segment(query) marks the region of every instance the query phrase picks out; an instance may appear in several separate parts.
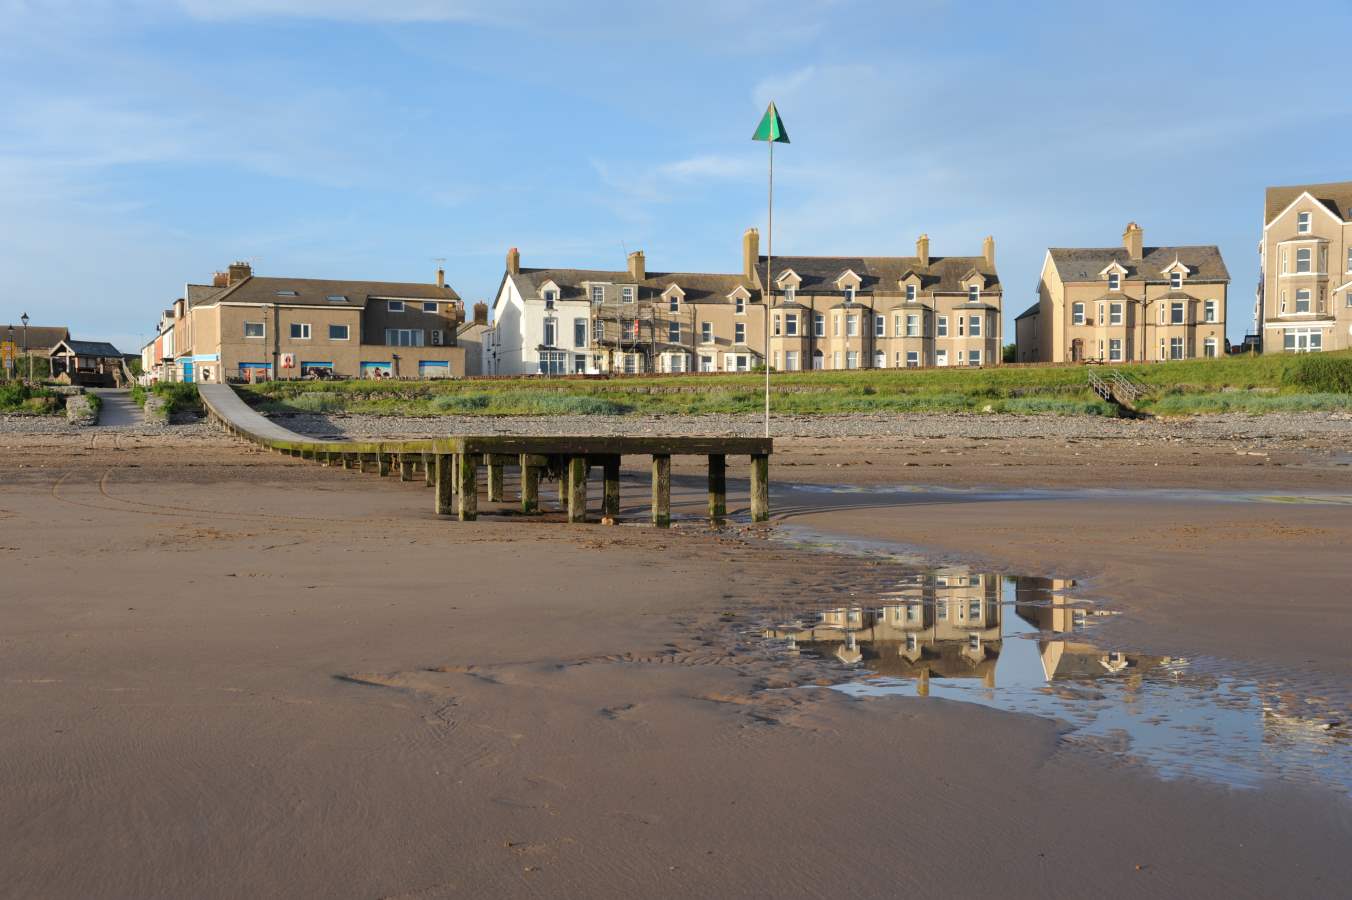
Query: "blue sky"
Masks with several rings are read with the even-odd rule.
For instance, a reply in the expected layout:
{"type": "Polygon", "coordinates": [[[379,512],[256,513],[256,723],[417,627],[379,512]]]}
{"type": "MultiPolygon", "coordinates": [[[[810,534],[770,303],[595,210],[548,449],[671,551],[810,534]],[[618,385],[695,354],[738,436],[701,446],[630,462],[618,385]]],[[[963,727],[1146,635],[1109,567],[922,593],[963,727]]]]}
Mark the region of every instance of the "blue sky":
{"type": "Polygon", "coordinates": [[[1144,225],[1147,243],[1219,243],[1231,271],[1230,336],[1236,340],[1250,326],[1264,185],[1352,179],[1352,109],[1342,95],[1350,67],[1344,51],[1315,39],[1352,33],[1352,4],[1311,1],[1290,14],[1262,3],[995,3],[834,0],[537,3],[526,0],[0,0],[0,322],[27,311],[35,323],[68,324],[79,337],[110,339],[132,352],[182,286],[244,257],[262,274],[431,280],[438,256],[447,258],[448,279],[468,301],[489,297],[499,282],[506,248],[518,245],[525,265],[621,266],[625,249],[645,249],[650,269],[737,271],[742,229],[765,222],[764,146],[748,140],[768,99],[777,101],[794,142],[776,153],[776,251],[801,254],[910,254],[922,230],[938,255],[979,254],[983,235],[996,235],[1008,322],[1031,302],[1046,247],[1116,244],[1128,219],[1144,225]],[[1278,66],[1267,54],[1282,44],[1303,49],[1278,66]]]}

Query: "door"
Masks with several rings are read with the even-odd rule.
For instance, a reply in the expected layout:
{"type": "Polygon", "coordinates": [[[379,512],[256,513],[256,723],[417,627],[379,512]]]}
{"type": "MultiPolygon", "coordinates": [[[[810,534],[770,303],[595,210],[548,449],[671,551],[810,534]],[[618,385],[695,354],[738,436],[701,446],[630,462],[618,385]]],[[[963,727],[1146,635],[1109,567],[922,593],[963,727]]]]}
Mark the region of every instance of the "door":
{"type": "Polygon", "coordinates": [[[948,366],[948,353],[947,349],[937,349],[935,352],[935,365],[938,367],[944,367],[948,366]]]}
{"type": "Polygon", "coordinates": [[[1083,361],[1084,357],[1083,340],[1078,337],[1071,342],[1071,362],[1079,362],[1083,361]]]}

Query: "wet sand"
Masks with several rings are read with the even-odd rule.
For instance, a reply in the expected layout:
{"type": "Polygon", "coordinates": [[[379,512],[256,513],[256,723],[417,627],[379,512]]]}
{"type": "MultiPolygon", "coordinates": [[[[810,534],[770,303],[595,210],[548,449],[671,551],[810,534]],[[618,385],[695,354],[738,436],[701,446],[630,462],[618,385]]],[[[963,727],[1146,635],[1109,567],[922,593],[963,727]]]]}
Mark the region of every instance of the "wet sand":
{"type": "MultiPolygon", "coordinates": [[[[0,896],[282,896],[435,897],[492,892],[520,895],[876,896],[907,892],[1212,896],[1337,895],[1351,876],[1352,805],[1324,790],[1283,783],[1245,791],[1196,780],[1163,781],[1147,768],[1059,740],[1056,722],[931,699],[856,700],[801,684],[844,676],[822,663],[786,661],[755,638],[765,617],[837,603],[878,586],[859,560],[794,551],[741,530],[607,528],[487,517],[471,525],[436,520],[426,489],[246,451],[223,438],[9,437],[0,464],[0,642],[0,896]]],[[[1111,634],[1159,652],[1210,653],[1269,669],[1303,671],[1346,686],[1348,508],[1131,499],[977,501],[792,490],[786,484],[1076,487],[1105,477],[1134,488],[1197,484],[1200,467],[1217,486],[1352,493],[1352,474],[1325,454],[1285,447],[1254,457],[1223,447],[1120,447],[1062,472],[1034,440],[983,447],[872,447],[845,441],[788,442],[775,461],[777,523],[920,545],[937,554],[1004,562],[1026,573],[1090,577],[1091,592],[1123,610],[1111,634]]],[[[677,466],[677,512],[699,508],[700,474],[677,466]]],[[[625,484],[626,511],[642,516],[643,484],[625,484]]]]}

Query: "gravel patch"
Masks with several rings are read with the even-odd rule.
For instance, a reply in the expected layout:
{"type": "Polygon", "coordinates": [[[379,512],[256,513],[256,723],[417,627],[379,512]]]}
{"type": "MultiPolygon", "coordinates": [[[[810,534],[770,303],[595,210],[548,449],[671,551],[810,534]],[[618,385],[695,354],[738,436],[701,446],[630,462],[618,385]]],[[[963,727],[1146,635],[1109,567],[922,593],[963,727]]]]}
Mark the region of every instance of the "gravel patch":
{"type": "Polygon", "coordinates": [[[85,436],[107,434],[155,437],[179,437],[192,438],[220,434],[220,430],[199,417],[173,423],[139,424],[124,427],[76,424],[68,421],[64,416],[28,416],[0,415],[0,435],[81,435],[85,436]]]}

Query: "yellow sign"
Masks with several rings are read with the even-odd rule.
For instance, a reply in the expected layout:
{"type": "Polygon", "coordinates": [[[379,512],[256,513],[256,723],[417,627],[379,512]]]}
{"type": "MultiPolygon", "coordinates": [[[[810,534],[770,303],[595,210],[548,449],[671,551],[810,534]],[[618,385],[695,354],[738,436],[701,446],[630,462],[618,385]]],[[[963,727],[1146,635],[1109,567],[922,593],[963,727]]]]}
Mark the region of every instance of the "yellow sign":
{"type": "Polygon", "coordinates": [[[6,369],[13,368],[16,359],[18,355],[18,349],[16,344],[11,341],[0,342],[0,355],[3,359],[3,364],[6,369]]]}

